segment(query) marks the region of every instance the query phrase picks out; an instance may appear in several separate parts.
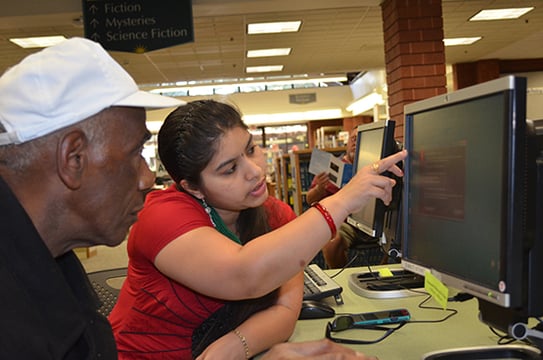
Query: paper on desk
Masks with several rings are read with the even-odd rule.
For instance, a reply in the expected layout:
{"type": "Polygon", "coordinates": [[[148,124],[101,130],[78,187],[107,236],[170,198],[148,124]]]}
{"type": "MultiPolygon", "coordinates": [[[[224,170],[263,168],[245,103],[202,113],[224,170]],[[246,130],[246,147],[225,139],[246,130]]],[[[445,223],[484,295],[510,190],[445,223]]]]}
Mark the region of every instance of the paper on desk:
{"type": "Polygon", "coordinates": [[[327,172],[329,175],[330,181],[338,187],[342,187],[352,176],[352,165],[344,162],[339,158],[328,152],[315,148],[312,152],[308,172],[317,175],[323,172],[327,172]]]}

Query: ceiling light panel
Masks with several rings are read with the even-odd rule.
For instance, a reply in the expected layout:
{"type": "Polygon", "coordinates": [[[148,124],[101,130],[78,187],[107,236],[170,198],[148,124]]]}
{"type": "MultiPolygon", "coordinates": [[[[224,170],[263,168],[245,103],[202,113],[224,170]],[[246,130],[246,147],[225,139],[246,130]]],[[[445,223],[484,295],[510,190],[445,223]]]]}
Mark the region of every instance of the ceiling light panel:
{"type": "Polygon", "coordinates": [[[291,32],[295,32],[299,31],[301,25],[301,21],[291,21],[287,22],[278,22],[256,23],[248,24],[248,34],[259,34],[274,33],[291,32]]]}
{"type": "Polygon", "coordinates": [[[39,37],[17,38],[12,38],[8,40],[23,48],[42,48],[52,46],[57,44],[67,39],[63,36],[42,36],[44,37],[39,37]]]}
{"type": "Polygon", "coordinates": [[[247,52],[247,57],[249,58],[264,57],[281,56],[285,56],[290,54],[291,50],[291,48],[276,48],[274,49],[249,50],[247,52]]]}
{"type": "Polygon", "coordinates": [[[250,66],[246,68],[246,72],[249,73],[258,73],[267,72],[282,71],[283,69],[283,65],[270,65],[266,66],[250,66]]]}
{"type": "Polygon", "coordinates": [[[482,38],[482,37],[478,36],[480,37],[472,37],[452,38],[444,39],[443,41],[445,46],[469,45],[474,43],[482,38]]]}
{"type": "Polygon", "coordinates": [[[527,7],[525,8],[518,8],[496,9],[489,9],[483,10],[478,13],[468,20],[470,21],[482,21],[495,20],[516,19],[522,16],[528,12],[534,9],[534,7],[527,7]]]}

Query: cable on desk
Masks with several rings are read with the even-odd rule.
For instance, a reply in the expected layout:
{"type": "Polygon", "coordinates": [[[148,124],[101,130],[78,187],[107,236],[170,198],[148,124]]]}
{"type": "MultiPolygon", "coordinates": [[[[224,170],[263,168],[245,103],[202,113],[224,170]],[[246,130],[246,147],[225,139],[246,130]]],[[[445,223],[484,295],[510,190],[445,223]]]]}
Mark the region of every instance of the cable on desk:
{"type": "Polygon", "coordinates": [[[331,278],[335,278],[336,277],[340,274],[347,268],[351,265],[358,256],[358,254],[354,254],[356,255],[350,260],[339,270],[334,274],[330,275],[331,278]]]}
{"type": "MultiPolygon", "coordinates": [[[[529,345],[534,345],[527,339],[522,340],[516,339],[509,335],[510,334],[500,332],[494,328],[490,326],[489,327],[490,331],[498,337],[497,345],[507,345],[516,342],[518,342],[529,345]]],[[[533,317],[539,322],[531,329],[533,329],[541,331],[543,326],[543,320],[539,317],[533,317]]]]}
{"type": "Polygon", "coordinates": [[[448,315],[441,319],[435,320],[410,320],[409,323],[436,323],[443,322],[447,320],[458,313],[458,310],[449,308],[445,309],[437,307],[429,306],[425,306],[423,305],[431,299],[431,295],[429,295],[422,301],[418,304],[418,307],[422,309],[435,310],[445,311],[450,313],[448,315]]]}
{"type": "MultiPolygon", "coordinates": [[[[353,258],[339,270],[334,274],[330,275],[331,278],[333,278],[339,275],[354,262],[354,260],[358,257],[359,253],[356,253],[353,258]]],[[[371,268],[371,264],[370,266],[369,264],[365,266],[367,267],[370,274],[376,279],[378,279],[374,272],[371,268]]]]}
{"type": "MultiPolygon", "coordinates": [[[[333,278],[337,276],[342,273],[345,269],[351,266],[359,256],[362,256],[363,260],[365,260],[366,265],[369,269],[371,265],[371,262],[368,254],[363,252],[364,251],[356,251],[355,249],[355,254],[348,261],[339,271],[329,277],[333,278]]],[[[379,249],[383,256],[387,254],[382,244],[380,246],[379,244],[379,249]]],[[[363,250],[367,250],[369,249],[365,249],[363,250]]]]}
{"type": "Polygon", "coordinates": [[[489,330],[498,337],[497,345],[507,345],[516,342],[517,340],[511,337],[507,334],[504,334],[499,332],[494,328],[490,326],[489,325],[489,330]]]}
{"type": "Polygon", "coordinates": [[[375,325],[370,325],[362,327],[358,327],[340,328],[342,329],[335,328],[335,322],[328,322],[326,326],[325,337],[330,340],[337,343],[348,344],[374,344],[380,342],[405,325],[408,322],[403,322],[396,324],[390,324],[393,326],[375,325]],[[343,331],[348,329],[373,330],[384,331],[384,334],[379,337],[380,338],[369,340],[363,340],[357,339],[341,338],[335,337],[332,333],[343,331]]]}

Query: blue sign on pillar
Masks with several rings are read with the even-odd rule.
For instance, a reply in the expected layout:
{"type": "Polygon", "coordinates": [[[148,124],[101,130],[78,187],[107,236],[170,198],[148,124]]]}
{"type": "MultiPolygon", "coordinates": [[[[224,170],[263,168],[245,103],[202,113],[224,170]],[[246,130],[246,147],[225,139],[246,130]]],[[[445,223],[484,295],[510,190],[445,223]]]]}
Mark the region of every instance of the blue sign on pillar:
{"type": "Polygon", "coordinates": [[[141,53],[194,41],[192,10],[192,0],[83,0],[83,12],[85,37],[101,44],[107,50],[141,53]]]}

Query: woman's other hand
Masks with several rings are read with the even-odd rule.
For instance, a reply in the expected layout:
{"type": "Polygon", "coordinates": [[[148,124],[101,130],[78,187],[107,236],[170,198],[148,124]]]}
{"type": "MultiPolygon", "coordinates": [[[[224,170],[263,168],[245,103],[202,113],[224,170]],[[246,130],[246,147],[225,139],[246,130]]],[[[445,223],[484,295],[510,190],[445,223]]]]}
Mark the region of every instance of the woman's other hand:
{"type": "Polygon", "coordinates": [[[273,346],[260,360],[347,360],[377,360],[377,358],[359,353],[351,349],[335,343],[327,339],[322,340],[293,343],[283,343],[273,346]]]}

